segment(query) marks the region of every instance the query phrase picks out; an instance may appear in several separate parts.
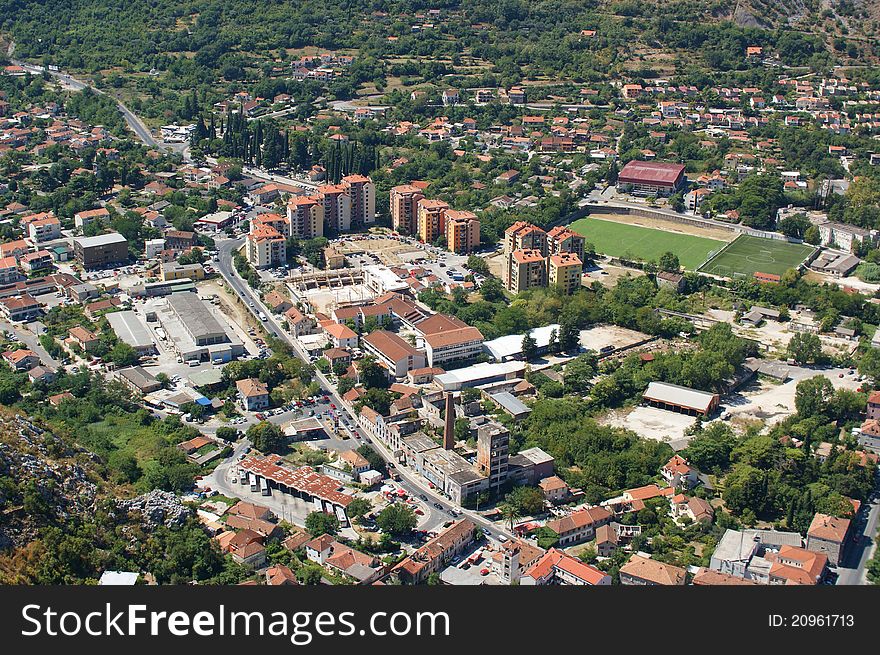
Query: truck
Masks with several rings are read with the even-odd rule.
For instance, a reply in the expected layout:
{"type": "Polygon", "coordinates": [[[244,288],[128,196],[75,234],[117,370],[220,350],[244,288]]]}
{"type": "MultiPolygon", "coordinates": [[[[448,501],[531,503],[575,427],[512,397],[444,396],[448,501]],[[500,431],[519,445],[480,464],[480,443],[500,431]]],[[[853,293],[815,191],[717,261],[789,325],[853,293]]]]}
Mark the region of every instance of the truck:
{"type": "Polygon", "coordinates": [[[260,320],[264,322],[267,321],[267,317],[265,313],[261,311],[258,315],[260,320]]]}

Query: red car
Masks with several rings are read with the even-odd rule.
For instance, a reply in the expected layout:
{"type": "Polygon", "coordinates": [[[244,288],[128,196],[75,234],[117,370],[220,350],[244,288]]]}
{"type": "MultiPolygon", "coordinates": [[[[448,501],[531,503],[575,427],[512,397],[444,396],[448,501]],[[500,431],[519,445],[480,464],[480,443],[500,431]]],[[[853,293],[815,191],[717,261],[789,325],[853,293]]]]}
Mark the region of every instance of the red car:
{"type": "Polygon", "coordinates": [[[331,409],[335,410],[336,408],[335,404],[332,404],[331,402],[330,407],[331,409]]]}

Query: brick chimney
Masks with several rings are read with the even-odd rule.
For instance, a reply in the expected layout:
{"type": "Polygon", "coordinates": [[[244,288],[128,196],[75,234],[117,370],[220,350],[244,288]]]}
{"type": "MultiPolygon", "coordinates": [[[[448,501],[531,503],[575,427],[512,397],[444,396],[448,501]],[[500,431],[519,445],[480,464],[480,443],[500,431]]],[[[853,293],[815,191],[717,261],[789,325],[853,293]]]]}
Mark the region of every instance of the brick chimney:
{"type": "Polygon", "coordinates": [[[454,430],[455,418],[454,399],[451,392],[447,392],[445,398],[445,424],[443,440],[443,447],[447,450],[453,450],[455,443],[454,430]]]}

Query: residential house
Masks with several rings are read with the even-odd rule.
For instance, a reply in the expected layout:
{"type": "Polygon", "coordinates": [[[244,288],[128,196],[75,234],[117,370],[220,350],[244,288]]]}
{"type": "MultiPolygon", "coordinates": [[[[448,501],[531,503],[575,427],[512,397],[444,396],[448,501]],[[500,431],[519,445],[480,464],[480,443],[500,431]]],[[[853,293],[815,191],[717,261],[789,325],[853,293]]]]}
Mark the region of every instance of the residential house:
{"type": "Polygon", "coordinates": [[[845,548],[851,524],[850,519],[836,517],[820,513],[816,513],[807,532],[806,549],[816,552],[825,553],[828,557],[828,562],[835,567],[840,562],[845,548]]]}
{"type": "Polygon", "coordinates": [[[257,411],[269,407],[269,392],[267,386],[262,382],[255,378],[247,378],[236,382],[239,399],[245,410],[252,411],[257,411]]]}
{"type": "Polygon", "coordinates": [[[654,586],[658,585],[671,586],[684,585],[686,581],[686,571],[681,568],[660,562],[640,554],[634,554],[619,570],[620,581],[622,585],[633,585],[654,586]]]}

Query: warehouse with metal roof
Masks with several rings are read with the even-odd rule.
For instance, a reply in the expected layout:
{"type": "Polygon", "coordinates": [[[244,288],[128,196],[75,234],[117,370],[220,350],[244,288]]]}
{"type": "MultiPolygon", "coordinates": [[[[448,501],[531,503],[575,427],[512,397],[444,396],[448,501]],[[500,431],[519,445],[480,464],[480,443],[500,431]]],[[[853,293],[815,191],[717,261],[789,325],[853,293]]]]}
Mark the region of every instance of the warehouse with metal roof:
{"type": "Polygon", "coordinates": [[[118,312],[108,313],[106,317],[116,336],[125,343],[129,345],[142,355],[154,353],[156,349],[155,343],[150,332],[134,311],[127,310],[118,312]]]}
{"type": "Polygon", "coordinates": [[[643,395],[644,401],[650,405],[664,409],[694,416],[699,415],[707,416],[717,409],[720,403],[720,395],[662,382],[651,382],[643,395]]]}

